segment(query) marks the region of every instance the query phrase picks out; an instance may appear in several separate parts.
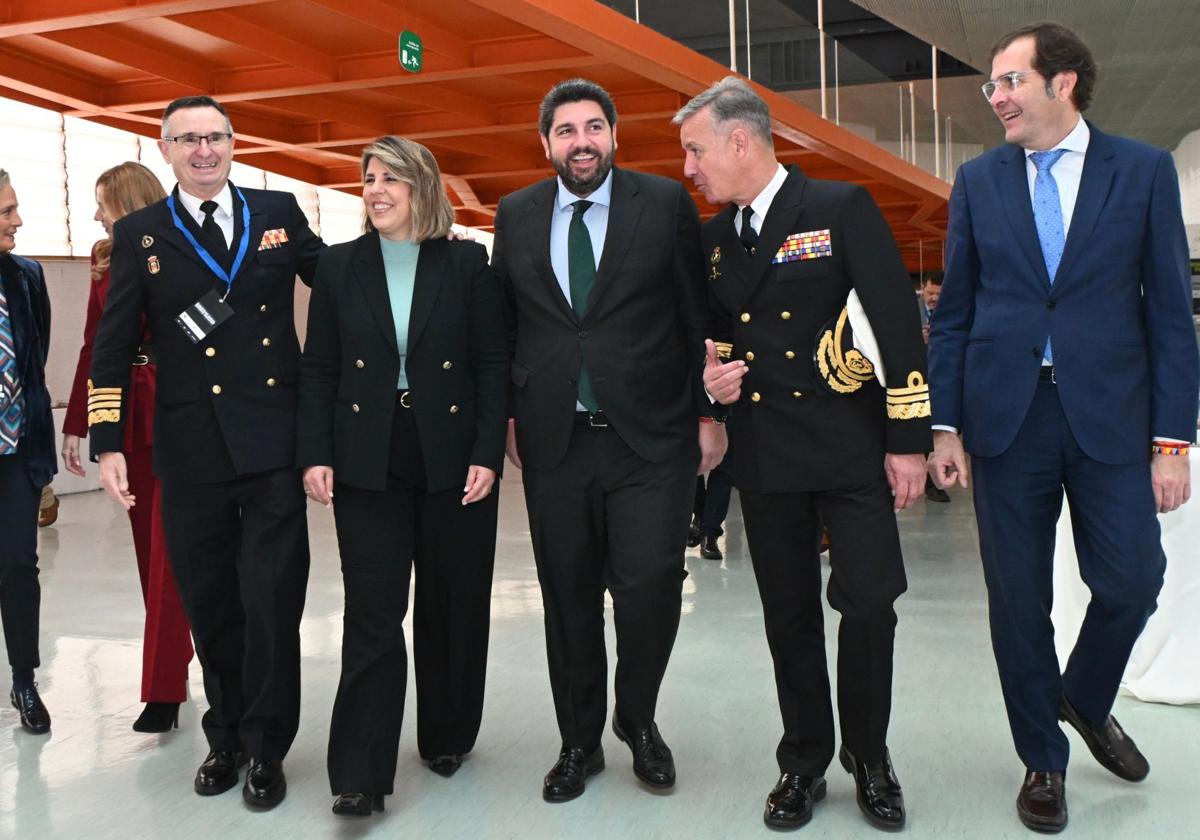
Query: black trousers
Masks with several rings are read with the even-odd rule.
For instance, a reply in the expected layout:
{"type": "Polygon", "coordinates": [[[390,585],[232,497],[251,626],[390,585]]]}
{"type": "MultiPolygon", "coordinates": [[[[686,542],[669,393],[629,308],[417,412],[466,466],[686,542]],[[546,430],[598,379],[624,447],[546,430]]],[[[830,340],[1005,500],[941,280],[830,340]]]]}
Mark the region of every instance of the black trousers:
{"type": "Polygon", "coordinates": [[[723,525],[728,513],[733,485],[731,475],[725,470],[723,462],[712,469],[707,476],[697,476],[696,483],[693,514],[702,535],[706,536],[719,537],[723,534],[723,525]]]}
{"type": "Polygon", "coordinates": [[[613,429],[576,425],[564,460],[552,470],[523,469],[523,477],[535,559],[543,597],[549,672],[557,719],[564,747],[591,749],[600,744],[607,713],[607,664],[604,631],[604,593],[607,589],[613,600],[618,659],[615,678],[616,714],[627,727],[646,726],[654,720],[657,697],[679,624],[686,538],[700,450],[660,463],[646,462],[629,449],[613,429]]]}
{"type": "Polygon", "coordinates": [[[410,575],[416,567],[414,634],[418,750],[424,759],[471,751],[481,724],[489,631],[491,586],[497,530],[498,485],[487,498],[463,507],[461,487],[428,494],[415,421],[411,411],[396,404],[389,455],[388,485],[384,491],[367,490],[335,482],[334,507],[345,592],[341,675],[330,727],[328,769],[332,793],[392,794],[406,692],[407,660],[403,624],[408,605],[410,575]]]}
{"type": "Polygon", "coordinates": [[[873,762],[883,758],[891,705],[892,659],[896,617],[892,603],[907,588],[890,488],[881,472],[878,480],[859,486],[812,492],[762,494],[740,491],[747,540],[763,607],[767,638],[772,655],[784,732],[776,753],[781,772],[821,776],[834,757],[834,730],[826,658],[821,596],[821,569],[818,551],[822,520],[829,531],[831,544],[829,602],[841,615],[838,637],[838,714],[843,743],[860,761],[873,762]]]}
{"type": "Polygon", "coordinates": [[[41,488],[34,485],[29,476],[26,443],[22,438],[15,453],[0,456],[0,580],[0,610],[9,664],[15,670],[37,668],[40,663],[38,646],[41,590],[38,579],[37,524],[41,488]]]}
{"type": "Polygon", "coordinates": [[[306,506],[298,469],[284,469],[242,477],[226,482],[197,484],[167,479],[161,481],[162,518],[171,562],[203,672],[206,697],[210,706],[201,721],[211,749],[243,750],[255,758],[283,760],[298,730],[300,699],[300,650],[299,627],[304,605],[309,566],[306,506]]]}

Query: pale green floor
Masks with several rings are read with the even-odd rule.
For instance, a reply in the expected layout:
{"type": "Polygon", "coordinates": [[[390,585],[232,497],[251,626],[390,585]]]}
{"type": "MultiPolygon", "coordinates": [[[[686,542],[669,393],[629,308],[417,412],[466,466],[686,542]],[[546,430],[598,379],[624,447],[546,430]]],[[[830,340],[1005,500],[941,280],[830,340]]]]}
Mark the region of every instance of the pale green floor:
{"type": "MultiPolygon", "coordinates": [[[[545,667],[540,600],[517,473],[504,481],[485,719],[477,748],[457,776],[447,780],[430,773],[417,757],[412,726],[405,725],[396,788],[384,814],[361,822],[333,817],[324,766],[328,718],[338,673],[341,586],[330,514],[314,505],[311,510],[313,562],[303,629],[304,685],[302,729],[287,762],[289,797],[272,813],[251,813],[235,791],[211,799],[191,793],[191,774],[206,752],[196,703],[183,707],[180,730],[165,736],[139,735],[128,728],[137,714],[142,610],[127,520],[98,492],[64,498],[59,523],[41,532],[42,646],[41,690],[55,721],[50,738],[21,732],[13,710],[0,712],[0,838],[224,838],[228,837],[569,838],[716,838],[768,836],[761,820],[762,801],[776,778],[773,751],[780,727],[759,605],[735,502],[721,564],[688,553],[682,624],[659,704],[658,722],[677,759],[679,783],[670,795],[652,795],[634,780],[627,751],[610,733],[604,741],[609,766],[574,803],[547,805],[540,799],[540,781],[559,749],[545,667]]],[[[910,811],[907,838],[998,838],[1030,836],[1016,820],[1013,803],[1023,772],[1009,741],[988,639],[970,498],[959,492],[948,506],[920,502],[900,519],[911,588],[900,601],[891,750],[910,811]]],[[[1125,784],[1098,768],[1072,732],[1075,759],[1069,777],[1070,837],[1200,837],[1200,794],[1195,767],[1200,754],[1200,708],[1146,704],[1122,697],[1115,712],[1149,757],[1154,771],[1144,785],[1125,784]]],[[[852,781],[834,765],[827,798],[799,837],[879,837],[855,809],[852,781]]],[[[199,668],[193,664],[191,693],[202,698],[199,668]]]]}

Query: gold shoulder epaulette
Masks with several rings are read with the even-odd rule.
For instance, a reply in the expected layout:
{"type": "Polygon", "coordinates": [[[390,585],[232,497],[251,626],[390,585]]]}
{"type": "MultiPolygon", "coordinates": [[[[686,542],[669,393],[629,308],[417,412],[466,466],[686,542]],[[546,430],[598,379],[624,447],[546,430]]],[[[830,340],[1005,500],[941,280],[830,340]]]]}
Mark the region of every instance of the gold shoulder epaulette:
{"type": "Polygon", "coordinates": [[[886,393],[887,418],[897,420],[908,420],[931,417],[931,406],[929,398],[929,387],[920,372],[914,370],[907,376],[907,387],[899,388],[887,388],[886,393]]]}

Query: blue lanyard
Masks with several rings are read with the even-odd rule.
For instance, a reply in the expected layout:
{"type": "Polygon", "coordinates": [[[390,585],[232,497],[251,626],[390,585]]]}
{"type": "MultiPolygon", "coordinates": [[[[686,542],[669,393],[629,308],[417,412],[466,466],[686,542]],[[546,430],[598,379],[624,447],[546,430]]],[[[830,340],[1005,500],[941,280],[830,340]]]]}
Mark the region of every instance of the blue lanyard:
{"type": "Polygon", "coordinates": [[[218,278],[225,282],[227,287],[226,294],[222,299],[228,295],[248,249],[250,235],[249,226],[250,215],[247,203],[239,188],[230,184],[242,204],[242,212],[243,232],[236,257],[231,269],[228,273],[197,240],[185,226],[176,211],[174,194],[168,195],[167,204],[174,223],[203,261],[218,278]]]}

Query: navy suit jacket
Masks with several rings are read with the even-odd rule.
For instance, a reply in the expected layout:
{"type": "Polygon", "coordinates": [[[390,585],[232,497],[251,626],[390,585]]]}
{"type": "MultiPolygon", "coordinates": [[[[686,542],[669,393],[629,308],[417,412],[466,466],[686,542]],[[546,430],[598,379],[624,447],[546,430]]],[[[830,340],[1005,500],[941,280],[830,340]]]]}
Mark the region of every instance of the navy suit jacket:
{"type": "Polygon", "coordinates": [[[45,382],[45,369],[50,339],[50,300],[42,269],[36,261],[9,253],[0,255],[0,271],[3,275],[24,399],[25,426],[20,446],[25,453],[31,482],[39,488],[49,485],[56,472],[56,447],[50,399],[45,382]]]}
{"type": "Polygon", "coordinates": [[[1141,143],[1104,134],[1089,123],[1091,133],[1075,208],[1055,282],[1049,283],[1031,208],[1024,150],[1008,144],[961,166],[951,195],[944,281],[930,336],[930,366],[933,424],[959,428],[967,452],[986,457],[1002,454],[1012,443],[1032,402],[1047,337],[1052,339],[1058,393],[1066,418],[1080,447],[1092,459],[1117,465],[1147,460],[1152,436],[1191,441],[1195,438],[1200,362],[1191,313],[1190,271],[1177,176],[1170,153],[1141,143]]]}

